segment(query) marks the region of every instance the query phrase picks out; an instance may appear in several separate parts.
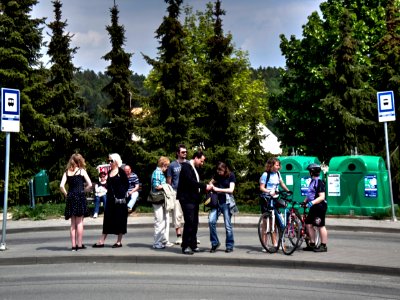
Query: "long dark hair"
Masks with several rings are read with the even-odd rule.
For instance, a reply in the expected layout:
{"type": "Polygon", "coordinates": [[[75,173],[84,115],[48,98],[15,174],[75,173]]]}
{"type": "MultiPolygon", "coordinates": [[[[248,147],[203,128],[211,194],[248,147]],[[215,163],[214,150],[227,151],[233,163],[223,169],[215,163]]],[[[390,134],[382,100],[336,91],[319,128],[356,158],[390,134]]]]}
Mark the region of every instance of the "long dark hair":
{"type": "Polygon", "coordinates": [[[225,177],[229,177],[231,173],[231,171],[227,164],[224,162],[218,162],[217,165],[217,170],[219,169],[223,169],[224,171],[224,172],[223,176],[225,177]]]}

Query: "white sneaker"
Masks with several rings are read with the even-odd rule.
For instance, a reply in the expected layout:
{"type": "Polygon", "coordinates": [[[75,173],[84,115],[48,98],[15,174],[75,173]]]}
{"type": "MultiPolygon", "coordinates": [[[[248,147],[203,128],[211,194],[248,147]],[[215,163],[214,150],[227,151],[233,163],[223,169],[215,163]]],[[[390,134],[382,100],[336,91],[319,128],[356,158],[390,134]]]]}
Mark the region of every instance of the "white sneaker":
{"type": "Polygon", "coordinates": [[[169,242],[167,242],[163,245],[166,247],[170,247],[174,246],[174,244],[168,241],[169,242]]]}
{"type": "Polygon", "coordinates": [[[197,244],[200,244],[201,243],[200,240],[197,239],[197,244]]]}
{"type": "Polygon", "coordinates": [[[182,237],[178,237],[175,243],[177,245],[181,245],[182,243],[182,237]]]}
{"type": "Polygon", "coordinates": [[[98,213],[94,213],[93,218],[97,218],[98,217],[98,213]]]}
{"type": "Polygon", "coordinates": [[[165,249],[165,245],[153,245],[153,249],[165,249]]]}

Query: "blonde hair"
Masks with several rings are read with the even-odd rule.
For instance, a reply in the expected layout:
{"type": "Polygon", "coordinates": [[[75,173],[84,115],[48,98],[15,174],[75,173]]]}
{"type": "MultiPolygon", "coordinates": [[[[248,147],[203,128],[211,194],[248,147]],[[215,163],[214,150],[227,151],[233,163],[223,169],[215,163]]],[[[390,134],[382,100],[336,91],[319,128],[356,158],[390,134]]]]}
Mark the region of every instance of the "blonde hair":
{"type": "Polygon", "coordinates": [[[109,154],[109,158],[110,157],[117,163],[118,167],[121,167],[122,165],[122,160],[119,154],[117,153],[112,153],[114,154],[109,154]]]}
{"type": "Polygon", "coordinates": [[[74,153],[70,158],[67,164],[67,170],[70,169],[72,170],[73,169],[76,167],[80,168],[85,169],[86,163],[85,165],[85,160],[81,154],[77,153],[74,153]]]}
{"type": "Polygon", "coordinates": [[[158,164],[157,164],[160,168],[164,166],[165,164],[169,164],[170,162],[169,158],[164,156],[161,156],[158,160],[158,164]]]}

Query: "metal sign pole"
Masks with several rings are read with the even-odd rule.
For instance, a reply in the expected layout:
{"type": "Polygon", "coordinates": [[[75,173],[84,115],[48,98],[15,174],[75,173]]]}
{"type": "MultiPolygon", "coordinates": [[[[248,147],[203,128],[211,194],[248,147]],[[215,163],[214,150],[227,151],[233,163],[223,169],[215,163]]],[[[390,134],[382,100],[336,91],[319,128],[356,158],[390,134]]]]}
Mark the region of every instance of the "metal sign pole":
{"type": "Polygon", "coordinates": [[[6,147],[5,168],[5,177],[4,198],[3,212],[2,233],[2,238],[0,246],[0,251],[2,251],[6,250],[6,232],[7,212],[8,193],[9,177],[9,167],[10,147],[10,132],[6,132],[6,147]]]}
{"type": "Polygon", "coordinates": [[[389,148],[388,137],[387,122],[384,122],[385,137],[386,151],[386,155],[388,171],[389,182],[390,196],[391,201],[392,217],[392,221],[397,221],[396,214],[395,216],[394,203],[392,189],[392,179],[391,174],[390,155],[389,148]]]}

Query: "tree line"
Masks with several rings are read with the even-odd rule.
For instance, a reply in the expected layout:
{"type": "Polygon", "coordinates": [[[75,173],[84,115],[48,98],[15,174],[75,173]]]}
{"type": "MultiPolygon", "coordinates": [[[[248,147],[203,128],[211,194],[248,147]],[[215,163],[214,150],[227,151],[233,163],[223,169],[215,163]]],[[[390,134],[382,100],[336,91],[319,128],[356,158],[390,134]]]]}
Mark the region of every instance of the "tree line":
{"type": "MultiPolygon", "coordinates": [[[[101,58],[110,63],[103,74],[87,70],[83,71],[73,65],[72,59],[79,49],[71,47],[71,35],[62,16],[62,1],[53,1],[54,19],[46,24],[46,19],[32,19],[30,13],[37,0],[7,1],[0,0],[0,80],[1,86],[15,88],[21,90],[21,131],[11,135],[12,152],[11,156],[9,198],[11,203],[20,204],[27,201],[27,183],[39,169],[48,169],[54,199],[58,197],[58,185],[68,159],[73,152],[80,152],[87,160],[89,173],[94,180],[97,176],[95,166],[105,161],[109,153],[117,152],[138,173],[146,193],[150,177],[159,156],[166,155],[174,159],[177,144],[184,143],[191,152],[201,147],[207,155],[204,178],[212,178],[214,164],[221,160],[226,161],[236,173],[238,181],[237,196],[239,203],[254,203],[258,193],[258,180],[271,153],[265,153],[260,143],[264,138],[260,132],[260,125],[267,124],[277,134],[282,143],[284,156],[294,148],[303,155],[316,156],[327,163],[332,156],[346,155],[356,146],[359,153],[384,156],[384,143],[377,120],[376,91],[393,89],[396,98],[399,92],[399,2],[394,0],[380,1],[380,5],[374,1],[358,0],[349,1],[329,0],[321,4],[322,17],[315,12],[310,15],[301,38],[281,36],[281,50],[286,59],[286,68],[252,68],[247,53],[234,45],[231,34],[223,31],[223,19],[226,13],[220,0],[208,3],[203,11],[195,11],[180,0],[165,0],[166,13],[156,32],[156,38],[159,43],[157,57],[152,57],[142,54],[152,69],[148,76],[138,75],[130,68],[134,54],[125,51],[125,27],[120,23],[118,4],[110,7],[110,24],[106,27],[112,49],[101,58]],[[45,46],[43,40],[43,27],[45,23],[51,31],[51,39],[46,49],[52,65],[47,69],[40,62],[40,49],[45,46]]],[[[391,149],[398,147],[399,124],[395,122],[389,125],[391,149]]],[[[1,153],[5,153],[5,134],[0,132],[1,153]]],[[[4,154],[0,160],[4,168],[4,154]]]]}

